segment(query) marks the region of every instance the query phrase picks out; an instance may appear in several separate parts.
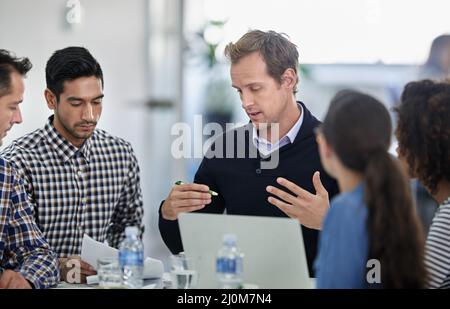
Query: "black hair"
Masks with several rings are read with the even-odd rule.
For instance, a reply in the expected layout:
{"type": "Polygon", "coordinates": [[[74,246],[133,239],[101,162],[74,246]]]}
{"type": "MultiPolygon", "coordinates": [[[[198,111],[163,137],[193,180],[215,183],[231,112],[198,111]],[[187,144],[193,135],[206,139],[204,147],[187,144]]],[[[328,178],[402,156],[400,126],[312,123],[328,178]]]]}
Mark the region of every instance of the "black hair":
{"type": "Polygon", "coordinates": [[[441,57],[441,53],[446,50],[450,47],[450,36],[449,34],[445,34],[439,36],[434,39],[431,45],[429,55],[427,60],[425,64],[425,66],[433,68],[439,71],[443,71],[443,70],[440,57],[441,57]]]}
{"type": "Polygon", "coordinates": [[[47,88],[56,96],[57,100],[64,89],[64,82],[73,80],[82,77],[87,77],[94,76],[102,81],[102,87],[104,86],[103,75],[100,65],[85,47],[68,47],[63,49],[55,51],[48,61],[46,67],[46,78],[47,88]]]}
{"type": "Polygon", "coordinates": [[[0,97],[8,93],[10,89],[11,81],[11,76],[10,76],[13,71],[16,71],[24,77],[32,67],[31,61],[27,58],[17,58],[15,55],[8,51],[0,48],[0,97]]]}

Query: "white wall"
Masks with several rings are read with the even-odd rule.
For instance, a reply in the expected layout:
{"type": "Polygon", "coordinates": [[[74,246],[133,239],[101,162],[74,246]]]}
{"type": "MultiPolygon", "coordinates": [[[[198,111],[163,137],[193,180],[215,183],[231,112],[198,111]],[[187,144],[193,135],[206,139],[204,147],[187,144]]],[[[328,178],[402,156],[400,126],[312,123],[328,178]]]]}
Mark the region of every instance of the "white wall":
{"type": "Polygon", "coordinates": [[[135,132],[129,130],[134,124],[126,121],[146,95],[145,79],[146,75],[145,70],[145,1],[141,0],[122,1],[118,0],[103,1],[99,0],[82,1],[83,9],[83,22],[72,29],[65,20],[69,8],[65,7],[66,1],[56,0],[42,0],[38,1],[22,0],[0,0],[0,47],[14,51],[19,56],[28,56],[35,66],[29,74],[27,82],[26,99],[23,106],[24,123],[16,128],[5,141],[6,143],[12,139],[41,126],[49,114],[43,98],[43,91],[45,87],[45,63],[54,51],[71,45],[79,45],[87,47],[101,64],[105,78],[105,109],[100,122],[101,127],[137,143],[135,132]]]}
{"type": "MultiPolygon", "coordinates": [[[[82,23],[71,28],[66,21],[66,16],[70,8],[66,8],[66,0],[0,0],[0,48],[11,50],[19,56],[25,56],[30,58],[34,66],[27,79],[25,98],[22,108],[24,123],[15,126],[4,140],[6,146],[14,139],[43,126],[47,118],[51,113],[46,106],[43,94],[45,87],[45,63],[54,51],[72,45],[80,45],[88,48],[101,65],[104,73],[105,88],[104,110],[98,126],[131,142],[136,152],[141,167],[142,187],[144,196],[146,229],[145,244],[147,254],[157,258],[167,255],[167,250],[161,241],[156,222],[160,196],[151,196],[152,183],[158,182],[161,175],[151,173],[151,161],[155,156],[155,143],[152,139],[158,119],[154,112],[143,106],[149,95],[147,59],[147,0],[80,0],[83,8],[82,23]]],[[[170,163],[162,162],[162,167],[170,163]]]]}

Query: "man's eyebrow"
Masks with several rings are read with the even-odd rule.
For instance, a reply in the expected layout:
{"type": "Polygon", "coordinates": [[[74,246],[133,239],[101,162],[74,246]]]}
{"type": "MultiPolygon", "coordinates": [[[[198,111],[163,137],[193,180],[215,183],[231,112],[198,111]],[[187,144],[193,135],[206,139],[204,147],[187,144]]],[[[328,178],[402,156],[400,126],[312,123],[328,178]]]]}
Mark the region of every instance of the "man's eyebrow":
{"type": "MultiPolygon", "coordinates": [[[[257,82],[254,82],[244,85],[244,88],[253,87],[253,86],[257,86],[261,87],[261,83],[257,82]]],[[[242,89],[236,86],[236,85],[232,85],[232,87],[238,90],[242,89]]]]}
{"type": "MultiPolygon", "coordinates": [[[[75,97],[68,97],[67,100],[70,101],[84,101],[84,99],[83,98],[75,97]]],[[[96,100],[100,99],[104,97],[104,94],[102,94],[98,96],[92,99],[92,100],[96,100]]]]}
{"type": "Polygon", "coordinates": [[[245,87],[257,86],[261,86],[261,83],[259,82],[253,82],[251,83],[250,83],[244,86],[247,86],[245,87]]]}
{"type": "Polygon", "coordinates": [[[83,99],[78,97],[68,97],[67,100],[70,101],[83,101],[83,99]]]}
{"type": "Polygon", "coordinates": [[[98,96],[93,99],[94,100],[102,99],[104,96],[104,94],[102,94],[98,96]]]}

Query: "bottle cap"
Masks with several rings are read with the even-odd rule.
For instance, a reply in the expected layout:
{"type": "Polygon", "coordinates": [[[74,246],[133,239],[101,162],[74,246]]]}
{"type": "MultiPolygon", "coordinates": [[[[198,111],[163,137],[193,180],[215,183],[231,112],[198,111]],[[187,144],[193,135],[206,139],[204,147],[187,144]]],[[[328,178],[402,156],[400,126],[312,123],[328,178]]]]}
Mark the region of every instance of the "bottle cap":
{"type": "Polygon", "coordinates": [[[237,239],[235,234],[224,234],[223,237],[223,244],[231,246],[232,245],[236,245],[236,239],[237,239]]]}
{"type": "Polygon", "coordinates": [[[125,234],[127,237],[130,236],[137,236],[139,232],[138,228],[135,226],[129,226],[125,228],[125,234]]]}

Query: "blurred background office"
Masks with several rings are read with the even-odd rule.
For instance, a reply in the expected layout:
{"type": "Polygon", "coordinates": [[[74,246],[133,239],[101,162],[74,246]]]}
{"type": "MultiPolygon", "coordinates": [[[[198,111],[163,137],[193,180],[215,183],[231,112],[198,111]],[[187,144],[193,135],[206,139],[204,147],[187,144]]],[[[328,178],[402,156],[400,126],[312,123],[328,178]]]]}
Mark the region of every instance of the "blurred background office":
{"type": "Polygon", "coordinates": [[[12,140],[42,126],[50,113],[46,106],[43,95],[45,84],[44,66],[53,51],[71,45],[80,45],[88,48],[102,65],[105,82],[105,94],[103,114],[98,126],[113,134],[129,140],[136,151],[141,168],[146,230],[144,238],[145,250],[148,255],[167,261],[168,251],[162,242],[157,225],[157,211],[161,200],[166,197],[173,183],[179,179],[191,181],[201,158],[194,150],[209,136],[202,136],[202,127],[194,123],[195,115],[202,115],[203,125],[210,121],[224,124],[228,122],[243,123],[249,121],[241,108],[238,95],[231,87],[227,63],[222,55],[225,44],[238,38],[249,29],[273,30],[286,33],[299,48],[301,66],[298,99],[304,101],[316,116],[323,117],[331,97],[341,88],[350,87],[369,93],[384,102],[390,107],[397,103],[404,83],[422,77],[443,77],[448,74],[450,52],[438,59],[448,63],[446,69],[442,69],[438,75],[429,76],[425,67],[431,64],[430,46],[437,36],[450,33],[448,18],[450,4],[448,0],[393,1],[385,0],[103,0],[0,0],[0,47],[30,58],[34,66],[28,77],[24,103],[22,107],[24,122],[12,130],[4,141],[7,146],[12,140]],[[175,158],[171,152],[172,143],[178,136],[171,134],[172,126],[178,122],[186,122],[192,129],[192,151],[189,157],[175,158]]]}

